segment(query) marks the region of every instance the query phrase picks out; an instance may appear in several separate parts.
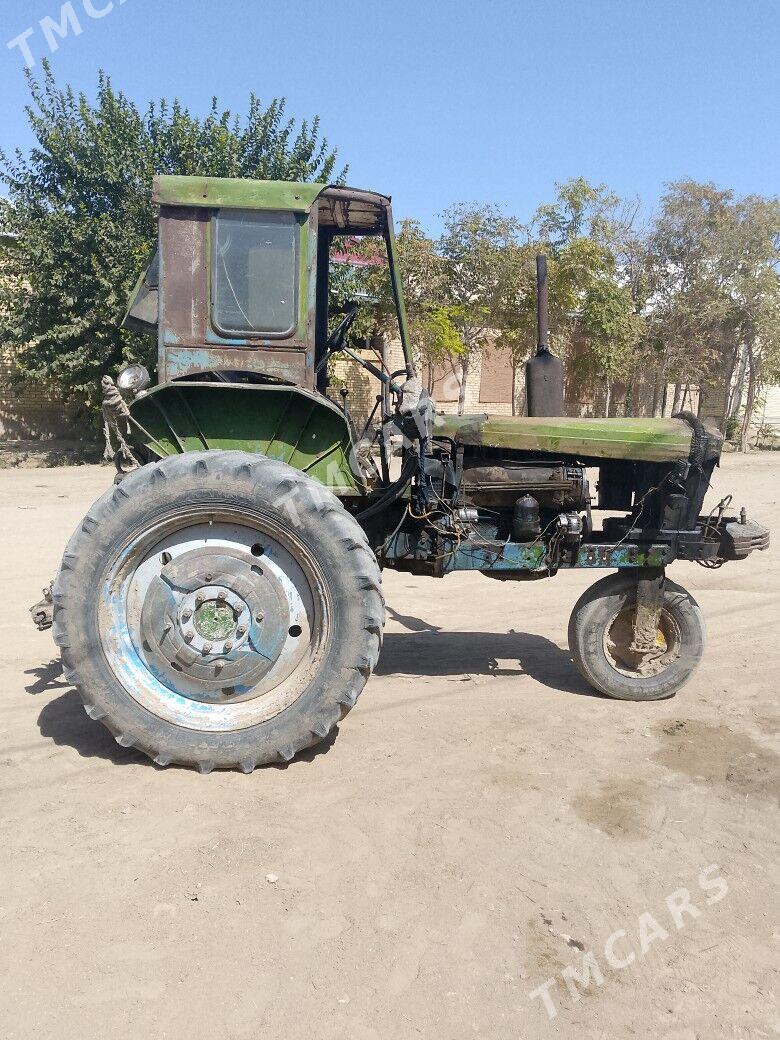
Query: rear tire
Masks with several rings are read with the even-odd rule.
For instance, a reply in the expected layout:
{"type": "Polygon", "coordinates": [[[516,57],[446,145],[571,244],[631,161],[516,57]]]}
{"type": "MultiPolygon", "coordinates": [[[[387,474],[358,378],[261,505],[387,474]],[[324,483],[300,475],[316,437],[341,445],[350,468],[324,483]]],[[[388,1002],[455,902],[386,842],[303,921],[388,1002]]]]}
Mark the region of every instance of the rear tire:
{"type": "Polygon", "coordinates": [[[298,751],[323,741],[355,703],[377,661],[385,622],[379,568],[361,527],[331,492],[304,474],[280,462],[244,452],[208,451],[172,456],[131,473],[96,502],[68,544],[54,588],[54,639],[61,649],[66,678],[76,686],[89,716],[106,724],[120,745],[139,749],[160,764],[181,763],[207,772],[214,768],[236,768],[250,773],[257,765],[289,761],[298,751]]]}
{"type": "Polygon", "coordinates": [[[568,638],[573,660],[581,674],[595,689],[612,698],[641,701],[659,700],[673,696],[689,679],[701,659],[705,642],[705,629],[701,610],[689,592],[665,578],[663,604],[657,639],[659,647],[658,655],[638,655],[629,650],[632,620],[636,604],[636,576],[628,570],[607,575],[598,581],[583,594],[574,607],[569,624],[568,638]]]}

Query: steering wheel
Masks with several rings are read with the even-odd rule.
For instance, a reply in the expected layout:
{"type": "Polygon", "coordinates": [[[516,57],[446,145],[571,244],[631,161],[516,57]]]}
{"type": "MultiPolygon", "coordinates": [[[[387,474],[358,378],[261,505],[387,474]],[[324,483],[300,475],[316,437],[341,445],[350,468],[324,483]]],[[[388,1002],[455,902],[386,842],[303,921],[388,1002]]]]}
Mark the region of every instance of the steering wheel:
{"type": "Polygon", "coordinates": [[[327,339],[326,344],[325,357],[341,349],[347,334],[358,314],[360,308],[358,304],[353,304],[348,309],[341,320],[327,339]]]}

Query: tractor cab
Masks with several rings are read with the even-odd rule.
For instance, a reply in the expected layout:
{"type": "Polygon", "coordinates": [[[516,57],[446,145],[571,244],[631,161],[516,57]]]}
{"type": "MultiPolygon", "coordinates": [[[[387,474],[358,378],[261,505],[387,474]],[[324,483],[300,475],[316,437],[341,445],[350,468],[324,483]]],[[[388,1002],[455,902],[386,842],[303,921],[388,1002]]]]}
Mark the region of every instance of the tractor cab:
{"type": "Polygon", "coordinates": [[[329,298],[330,254],[333,239],[343,236],[375,236],[384,242],[391,287],[405,359],[412,373],[402,289],[398,280],[390,198],[378,193],[318,184],[163,176],[155,178],[153,196],[159,207],[158,245],[152,261],[136,286],[124,322],[127,327],[155,330],[158,339],[158,382],[220,373],[286,383],[311,391],[325,391],[328,354],[341,346],[357,311],[352,306],[328,333],[333,316],[329,298]]]}
{"type": "Polygon", "coordinates": [[[414,375],[397,263],[390,198],[379,193],[319,184],[163,176],[154,180],[153,197],[159,208],[157,248],[150,264],[135,286],[124,321],[126,327],[151,331],[156,335],[158,385],[147,392],[144,386],[130,403],[130,423],[145,455],[152,458],[189,450],[230,447],[259,452],[299,466],[340,495],[365,493],[367,470],[355,457],[359,436],[346,410],[326,396],[329,356],[347,348],[346,336],[361,307],[354,303],[334,313],[331,254],[335,239],[373,237],[381,240],[405,364],[395,383],[387,371],[356,355],[356,360],[400,397],[402,383],[414,375]],[[263,398],[250,391],[265,390],[263,398]]]}

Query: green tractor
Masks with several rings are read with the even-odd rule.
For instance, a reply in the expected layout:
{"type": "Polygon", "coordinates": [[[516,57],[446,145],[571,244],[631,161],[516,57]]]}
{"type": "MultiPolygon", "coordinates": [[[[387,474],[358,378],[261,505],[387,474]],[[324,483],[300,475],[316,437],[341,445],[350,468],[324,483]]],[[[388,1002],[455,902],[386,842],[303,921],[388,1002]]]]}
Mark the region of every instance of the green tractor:
{"type": "Polygon", "coordinates": [[[575,604],[568,631],[573,660],[587,681],[607,696],[641,701],[670,697],[688,680],[703,652],[704,630],[700,609],[690,594],[664,576],[667,565],[679,558],[714,567],[768,545],[768,531],[744,516],[726,516],[727,501],[701,517],[703,499],[721,450],[721,438],[688,412],[671,419],[565,419],[559,365],[546,348],[544,267],[540,271],[540,352],[528,369],[528,417],[441,416],[414,372],[388,196],[339,186],[188,177],[159,177],[153,187],[159,211],[157,252],[133,293],[125,323],[155,332],[158,345],[158,385],[137,365],[104,380],[106,431],[115,448],[118,480],[90,509],[68,544],[53,589],[53,629],[68,680],[78,688],[88,715],[109,727],[120,745],[139,748],[157,763],[252,771],[324,740],[355,703],[379,658],[385,615],[381,584],[382,567],[438,577],[469,569],[499,580],[533,581],[572,567],[608,570],[575,604]],[[340,236],[376,236],[383,244],[405,363],[397,372],[351,348],[347,334],[361,308],[333,306],[331,243],[340,236]],[[329,358],[344,351],[373,375],[380,390],[372,417],[359,432],[345,403],[327,396],[329,358]],[[597,500],[592,503],[588,470],[598,470],[597,500]],[[610,514],[595,525],[593,507],[610,514]]]}

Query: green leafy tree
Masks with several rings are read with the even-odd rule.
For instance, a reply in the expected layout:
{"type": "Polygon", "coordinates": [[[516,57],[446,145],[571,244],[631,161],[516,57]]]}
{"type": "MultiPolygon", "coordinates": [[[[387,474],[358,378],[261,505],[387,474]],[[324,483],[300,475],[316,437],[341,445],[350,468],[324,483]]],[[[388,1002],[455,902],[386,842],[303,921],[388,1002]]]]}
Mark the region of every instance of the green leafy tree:
{"type": "Polygon", "coordinates": [[[436,250],[444,261],[443,284],[449,319],[460,340],[461,346],[459,361],[462,372],[458,404],[459,415],[464,412],[465,392],[469,369],[476,354],[504,336],[513,336],[517,321],[523,254],[519,240],[521,226],[515,218],[504,215],[498,207],[490,205],[477,206],[460,204],[447,210],[444,215],[444,229],[436,250]]]}
{"type": "Polygon", "coordinates": [[[459,313],[448,295],[447,267],[434,242],[426,235],[417,221],[405,220],[400,223],[396,240],[400,274],[403,286],[411,344],[416,363],[427,374],[429,392],[433,389],[432,383],[435,373],[448,364],[453,365],[466,352],[456,326],[459,313]]]}
{"type": "Polygon", "coordinates": [[[749,428],[761,389],[778,375],[780,367],[780,201],[756,196],[737,198],[734,192],[688,180],[669,185],[650,236],[649,245],[651,280],[648,323],[662,387],[669,378],[679,385],[692,382],[704,388],[726,388],[722,418],[724,426],[739,425],[742,449],[747,449],[749,428]],[[741,421],[735,422],[742,407],[741,421]]]}
{"type": "MultiPolygon", "coordinates": [[[[396,248],[400,278],[403,285],[411,346],[417,366],[428,374],[429,385],[436,369],[460,356],[464,349],[454,323],[455,308],[451,306],[446,295],[446,267],[432,240],[425,235],[419,223],[412,220],[402,220],[396,232],[396,248]]],[[[350,332],[350,339],[354,347],[374,346],[378,337],[398,336],[397,317],[384,244],[379,238],[349,236],[335,240],[331,256],[339,259],[330,265],[330,300],[334,310],[353,301],[362,305],[350,332]]]]}
{"type": "Polygon", "coordinates": [[[152,103],[142,110],[114,87],[106,74],[100,73],[95,101],[57,85],[47,63],[40,79],[28,73],[31,100],[27,114],[36,142],[28,154],[0,155],[0,175],[9,195],[0,202],[0,227],[19,234],[14,248],[0,251],[4,277],[0,285],[0,341],[14,350],[19,378],[43,386],[50,394],[79,401],[94,411],[98,400],[100,377],[130,360],[154,361],[153,345],[143,336],[118,327],[129,292],[149,258],[155,234],[155,217],[151,201],[151,182],[155,173],[323,181],[343,180],[344,171],[336,172],[336,153],[322,137],[318,118],[300,123],[287,117],[285,99],[274,99],[266,107],[252,94],[244,118],[221,109],[215,98],[205,119],[196,117],[177,101],[152,103]]]}
{"type": "Polygon", "coordinates": [[[628,262],[635,248],[632,229],[636,208],[611,192],[605,185],[592,185],[582,177],[557,186],[556,201],[538,208],[528,228],[515,323],[507,321],[517,363],[527,357],[536,343],[536,294],[533,255],[541,251],[548,255],[548,275],[551,347],[565,361],[568,372],[587,385],[602,390],[604,413],[609,414],[613,383],[628,376],[636,362],[643,324],[635,294],[641,286],[628,262]]]}
{"type": "MultiPolygon", "coordinates": [[[[736,315],[732,306],[728,287],[733,274],[731,255],[733,231],[732,193],[689,181],[670,185],[661,202],[661,208],[650,232],[648,257],[650,284],[648,304],[648,343],[656,374],[654,413],[660,415],[665,387],[670,380],[679,388],[690,383],[706,386],[711,373],[720,372],[730,383],[737,359],[736,351],[732,347],[736,330],[736,315]]],[[[679,389],[674,403],[679,404],[679,389]]]]}

